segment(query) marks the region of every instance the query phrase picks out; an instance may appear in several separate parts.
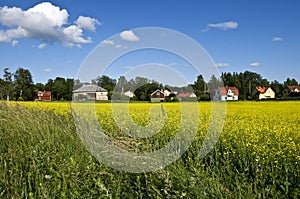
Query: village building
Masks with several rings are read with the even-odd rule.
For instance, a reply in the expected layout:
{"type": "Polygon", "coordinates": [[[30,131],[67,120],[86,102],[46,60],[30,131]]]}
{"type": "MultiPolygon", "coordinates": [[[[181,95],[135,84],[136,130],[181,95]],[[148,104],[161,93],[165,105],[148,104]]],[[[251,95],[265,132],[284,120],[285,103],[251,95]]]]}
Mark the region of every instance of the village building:
{"type": "Polygon", "coordinates": [[[78,101],[87,100],[93,100],[95,101],[108,100],[108,94],[107,90],[99,86],[91,84],[87,84],[83,85],[79,88],[78,89],[73,91],[73,100],[80,100],[78,101]]]}
{"type": "Polygon", "coordinates": [[[160,102],[165,101],[165,96],[164,92],[158,89],[152,93],[151,94],[151,102],[160,102]]]}
{"type": "Polygon", "coordinates": [[[271,87],[263,87],[260,86],[256,87],[256,89],[259,93],[259,100],[266,99],[274,99],[275,97],[275,93],[272,89],[271,87]]]}
{"type": "Polygon", "coordinates": [[[215,91],[213,99],[215,100],[228,101],[234,101],[238,100],[239,92],[237,88],[235,87],[231,87],[225,86],[227,87],[220,87],[215,91]]]}
{"type": "Polygon", "coordinates": [[[36,91],[36,96],[35,100],[38,101],[51,101],[52,99],[52,92],[50,91],[38,91],[37,93],[36,91]]]}
{"type": "Polygon", "coordinates": [[[197,97],[195,93],[191,92],[188,92],[184,93],[179,93],[177,96],[178,100],[181,101],[196,101],[197,99],[197,97]]]}

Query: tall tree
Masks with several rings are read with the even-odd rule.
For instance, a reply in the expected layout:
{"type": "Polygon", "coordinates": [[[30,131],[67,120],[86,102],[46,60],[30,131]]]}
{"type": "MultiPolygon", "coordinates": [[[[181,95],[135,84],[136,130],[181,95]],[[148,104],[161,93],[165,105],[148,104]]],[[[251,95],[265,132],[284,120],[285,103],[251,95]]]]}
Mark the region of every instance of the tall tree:
{"type": "Polygon", "coordinates": [[[199,100],[205,96],[206,84],[202,75],[200,75],[202,74],[198,75],[197,79],[192,86],[193,89],[198,98],[198,100],[199,100]]]}
{"type": "Polygon", "coordinates": [[[14,89],[13,77],[13,73],[10,72],[8,68],[6,68],[4,69],[3,82],[3,93],[5,96],[7,100],[8,101],[9,101],[11,96],[13,95],[14,89]]]}
{"type": "Polygon", "coordinates": [[[27,69],[22,68],[18,68],[15,73],[14,76],[15,83],[16,87],[16,96],[18,100],[32,100],[33,98],[33,83],[32,76],[29,70],[27,69]]]}

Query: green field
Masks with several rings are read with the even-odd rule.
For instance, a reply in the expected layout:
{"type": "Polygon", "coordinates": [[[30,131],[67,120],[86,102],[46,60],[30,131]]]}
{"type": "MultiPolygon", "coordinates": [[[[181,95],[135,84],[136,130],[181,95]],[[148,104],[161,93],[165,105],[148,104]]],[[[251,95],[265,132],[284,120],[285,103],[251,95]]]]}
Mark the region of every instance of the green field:
{"type": "MultiPolygon", "coordinates": [[[[289,102],[239,102],[226,104],[226,118],[223,130],[215,146],[208,155],[201,159],[198,155],[209,126],[209,121],[211,114],[212,103],[208,102],[196,104],[200,107],[199,124],[195,138],[188,150],[177,160],[166,167],[152,172],[138,173],[130,173],[113,169],[100,162],[86,149],[76,131],[70,103],[6,102],[0,102],[0,198],[300,198],[300,102],[289,102]]],[[[121,127],[114,122],[110,104],[100,104],[95,105],[96,115],[102,128],[115,145],[130,152],[139,152],[156,150],[166,145],[175,135],[178,130],[181,113],[179,103],[163,103],[159,105],[166,113],[166,122],[158,134],[150,138],[136,139],[124,133],[127,127],[125,118],[121,127]]],[[[131,117],[134,122],[142,126],[147,126],[151,119],[149,112],[154,104],[146,103],[130,103],[129,108],[131,117]]],[[[186,129],[193,128],[186,125],[186,129]]]]}

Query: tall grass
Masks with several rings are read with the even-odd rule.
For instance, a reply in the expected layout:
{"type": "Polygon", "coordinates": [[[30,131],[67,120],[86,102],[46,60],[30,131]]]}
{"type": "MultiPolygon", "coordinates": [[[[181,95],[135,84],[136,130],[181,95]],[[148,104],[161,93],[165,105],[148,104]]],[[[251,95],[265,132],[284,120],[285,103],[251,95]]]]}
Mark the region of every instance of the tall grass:
{"type": "MultiPolygon", "coordinates": [[[[0,198],[261,198],[300,198],[300,152],[299,119],[300,103],[292,102],[284,102],[279,105],[274,102],[260,103],[237,103],[228,105],[226,122],[224,127],[224,131],[214,149],[203,159],[198,158],[199,151],[206,127],[199,127],[199,135],[188,150],[181,158],[165,168],[154,172],[135,174],[116,171],[98,162],[84,147],[78,136],[69,111],[66,115],[34,106],[14,105],[2,102],[0,108],[0,198]]],[[[207,112],[201,120],[205,120],[210,116],[207,112]]],[[[208,104],[200,104],[204,110],[208,104]]]]}

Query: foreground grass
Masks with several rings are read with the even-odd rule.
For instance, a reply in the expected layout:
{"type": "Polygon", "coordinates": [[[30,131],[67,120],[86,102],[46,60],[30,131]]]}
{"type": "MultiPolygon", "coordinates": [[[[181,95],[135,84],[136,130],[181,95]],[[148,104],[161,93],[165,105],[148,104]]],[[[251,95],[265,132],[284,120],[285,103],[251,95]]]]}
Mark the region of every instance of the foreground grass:
{"type": "MultiPolygon", "coordinates": [[[[300,102],[267,102],[265,103],[230,103],[227,107],[227,116],[224,131],[214,149],[203,160],[197,157],[203,136],[207,130],[205,123],[209,117],[209,103],[204,103],[199,105],[203,113],[200,120],[204,125],[199,127],[197,138],[187,152],[179,159],[164,169],[149,173],[137,174],[116,171],[100,163],[85,149],[76,133],[70,110],[70,104],[32,103],[10,104],[0,103],[0,198],[255,198],[259,197],[274,198],[299,198],[300,194],[300,141],[299,130],[300,102]]],[[[108,110],[109,104],[97,104],[98,116],[107,133],[116,138],[119,134],[114,134],[119,127],[113,125],[111,114],[108,110]]],[[[133,119],[147,125],[147,117],[140,117],[144,114],[141,110],[148,110],[151,104],[132,104],[133,119]]],[[[166,111],[176,109],[176,104],[164,104],[166,111]]],[[[166,128],[163,132],[172,134],[172,128],[166,128]]],[[[125,141],[124,148],[129,146],[125,141]]],[[[172,122],[172,116],[168,122],[172,122]]],[[[144,142],[148,144],[154,142],[144,142]]]]}

